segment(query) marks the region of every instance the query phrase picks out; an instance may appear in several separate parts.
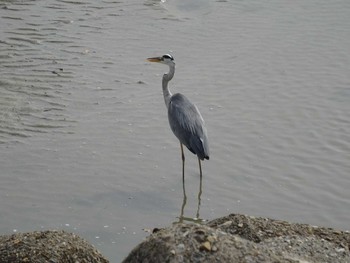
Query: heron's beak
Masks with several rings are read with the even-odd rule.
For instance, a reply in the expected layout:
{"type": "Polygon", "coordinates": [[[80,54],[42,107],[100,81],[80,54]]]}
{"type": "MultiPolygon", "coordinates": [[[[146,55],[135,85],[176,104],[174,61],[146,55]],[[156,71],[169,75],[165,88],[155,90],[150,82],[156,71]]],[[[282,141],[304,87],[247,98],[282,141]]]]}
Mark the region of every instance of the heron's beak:
{"type": "Polygon", "coordinates": [[[147,58],[148,61],[153,62],[161,62],[161,60],[162,62],[161,57],[153,57],[151,58],[147,58]]]}

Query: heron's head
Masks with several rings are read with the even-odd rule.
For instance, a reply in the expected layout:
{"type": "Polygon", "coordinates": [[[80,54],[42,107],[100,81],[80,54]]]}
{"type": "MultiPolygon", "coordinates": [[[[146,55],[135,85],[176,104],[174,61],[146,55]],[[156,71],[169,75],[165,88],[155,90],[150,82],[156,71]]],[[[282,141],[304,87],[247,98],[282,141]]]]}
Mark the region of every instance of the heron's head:
{"type": "Polygon", "coordinates": [[[174,59],[170,54],[166,54],[160,57],[156,57],[148,58],[147,60],[151,62],[156,62],[168,65],[171,66],[169,65],[173,65],[175,64],[174,59]]]}

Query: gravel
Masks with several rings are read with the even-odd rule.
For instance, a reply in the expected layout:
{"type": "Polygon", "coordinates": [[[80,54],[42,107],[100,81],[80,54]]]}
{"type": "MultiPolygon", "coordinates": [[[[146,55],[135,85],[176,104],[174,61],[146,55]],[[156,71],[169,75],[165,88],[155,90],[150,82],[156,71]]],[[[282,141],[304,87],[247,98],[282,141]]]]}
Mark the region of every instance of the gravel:
{"type": "Polygon", "coordinates": [[[46,263],[106,263],[109,262],[91,245],[85,240],[74,234],[63,231],[43,231],[39,232],[19,233],[6,236],[0,236],[0,263],[21,263],[25,262],[46,263]]]}

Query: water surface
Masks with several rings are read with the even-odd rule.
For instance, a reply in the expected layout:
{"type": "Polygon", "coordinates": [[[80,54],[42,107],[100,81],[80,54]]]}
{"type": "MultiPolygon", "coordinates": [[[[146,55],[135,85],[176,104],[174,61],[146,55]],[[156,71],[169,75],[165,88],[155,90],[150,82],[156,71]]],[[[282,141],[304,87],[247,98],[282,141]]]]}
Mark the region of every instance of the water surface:
{"type": "MultiPolygon", "coordinates": [[[[346,1],[271,1],[267,4],[256,1],[166,1],[149,1],[0,1],[0,8],[0,208],[0,233],[6,234],[52,228],[76,232],[91,242],[113,262],[120,262],[133,247],[149,234],[142,229],[166,226],[178,220],[182,203],[181,161],[179,144],[169,128],[161,90],[161,78],[166,66],[145,62],[145,58],[170,52],[175,58],[177,65],[175,77],[170,85],[173,92],[182,92],[197,104],[207,124],[211,150],[210,160],[203,163],[203,191],[200,210],[200,218],[209,219],[233,213],[242,213],[349,230],[350,206],[350,131],[350,4],[346,1]]],[[[188,217],[196,217],[199,179],[196,157],[187,151],[186,168],[187,203],[183,214],[188,217]]]]}

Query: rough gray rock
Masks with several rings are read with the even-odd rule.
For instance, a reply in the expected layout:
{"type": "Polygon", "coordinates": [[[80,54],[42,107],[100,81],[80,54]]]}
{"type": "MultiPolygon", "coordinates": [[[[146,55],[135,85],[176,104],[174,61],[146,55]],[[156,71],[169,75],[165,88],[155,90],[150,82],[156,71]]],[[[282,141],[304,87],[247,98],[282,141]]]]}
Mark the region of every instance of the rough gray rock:
{"type": "Polygon", "coordinates": [[[5,236],[0,236],[0,263],[22,263],[24,262],[33,263],[108,263],[108,260],[103,257],[96,249],[85,240],[74,234],[61,231],[44,231],[40,232],[21,233],[5,236]]]}
{"type": "MultiPolygon", "coordinates": [[[[211,221],[204,225],[198,224],[175,224],[169,228],[157,230],[144,241],[135,248],[123,262],[125,263],[190,262],[243,262],[247,263],[264,262],[298,262],[341,263],[350,262],[350,233],[329,228],[317,227],[305,224],[295,224],[284,221],[238,215],[233,214],[228,216],[211,221]]],[[[32,262],[39,263],[109,263],[91,244],[76,235],[62,231],[42,231],[40,232],[20,233],[7,236],[0,236],[0,263],[7,263],[32,262]]]]}
{"type": "Polygon", "coordinates": [[[205,225],[193,224],[176,224],[169,228],[163,229],[153,234],[135,248],[123,262],[127,263],[142,262],[224,262],[328,262],[337,263],[350,262],[349,248],[350,244],[350,233],[326,228],[316,227],[304,224],[296,224],[264,218],[258,218],[241,215],[229,215],[229,216],[211,221],[205,225]]]}

